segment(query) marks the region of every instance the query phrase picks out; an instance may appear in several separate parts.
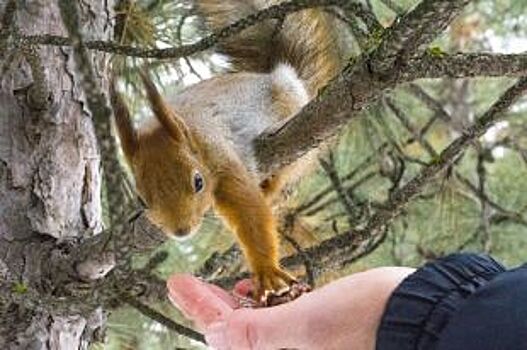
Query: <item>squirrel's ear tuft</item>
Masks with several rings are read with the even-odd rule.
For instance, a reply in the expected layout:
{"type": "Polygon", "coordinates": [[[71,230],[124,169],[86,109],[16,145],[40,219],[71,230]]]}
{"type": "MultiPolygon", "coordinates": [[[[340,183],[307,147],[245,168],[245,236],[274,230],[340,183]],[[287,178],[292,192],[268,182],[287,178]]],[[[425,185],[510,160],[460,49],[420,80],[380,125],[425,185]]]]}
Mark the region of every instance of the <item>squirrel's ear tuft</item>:
{"type": "Polygon", "coordinates": [[[115,118],[115,123],[123,151],[128,161],[131,162],[132,159],[138,148],[138,138],[136,130],[134,129],[129,110],[126,105],[121,95],[117,91],[115,85],[115,78],[112,76],[110,84],[110,98],[115,118]]]}
{"type": "Polygon", "coordinates": [[[188,133],[187,128],[183,120],[181,120],[167,104],[148,75],[143,69],[140,73],[147,95],[150,105],[155,116],[160,123],[168,132],[172,137],[175,140],[179,142],[186,140],[188,133]]]}

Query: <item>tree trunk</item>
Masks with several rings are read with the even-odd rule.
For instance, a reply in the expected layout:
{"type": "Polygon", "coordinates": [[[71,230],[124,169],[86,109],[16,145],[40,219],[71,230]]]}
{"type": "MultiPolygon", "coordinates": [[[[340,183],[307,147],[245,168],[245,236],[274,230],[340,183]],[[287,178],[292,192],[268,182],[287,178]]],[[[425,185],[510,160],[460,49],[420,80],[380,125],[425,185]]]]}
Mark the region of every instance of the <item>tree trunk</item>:
{"type": "MultiPolygon", "coordinates": [[[[101,232],[102,225],[100,191],[101,187],[99,159],[93,127],[76,74],[71,49],[48,46],[35,47],[33,52],[40,56],[45,80],[38,81],[38,63],[31,62],[31,48],[11,37],[8,48],[19,45],[16,56],[10,57],[10,50],[0,52],[0,67],[11,61],[6,72],[0,76],[0,287],[0,349],[86,349],[104,325],[104,311],[100,308],[86,315],[57,312],[30,300],[30,295],[51,295],[56,285],[52,280],[58,276],[48,276],[42,272],[56,254],[60,254],[69,241],[101,232]],[[46,92],[44,104],[34,102],[42,91],[46,92]]],[[[66,35],[56,1],[32,0],[18,3],[13,22],[20,33],[34,35],[46,33],[66,35]]],[[[112,1],[84,0],[80,2],[83,19],[85,38],[109,39],[111,32],[112,1]]],[[[106,56],[94,52],[92,57],[101,82],[105,73],[106,56]]],[[[5,11],[9,0],[0,0],[0,15],[5,11]]]]}

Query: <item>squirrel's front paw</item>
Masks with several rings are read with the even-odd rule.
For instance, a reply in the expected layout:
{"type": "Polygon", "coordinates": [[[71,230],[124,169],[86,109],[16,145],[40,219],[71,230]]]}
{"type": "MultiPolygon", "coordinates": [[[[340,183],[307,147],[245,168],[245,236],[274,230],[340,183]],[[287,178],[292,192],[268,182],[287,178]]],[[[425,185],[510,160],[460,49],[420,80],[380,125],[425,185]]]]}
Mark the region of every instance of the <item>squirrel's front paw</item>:
{"type": "Polygon", "coordinates": [[[310,288],[307,284],[299,282],[291,275],[278,267],[266,267],[266,268],[256,270],[253,277],[254,285],[254,293],[255,307],[260,307],[275,306],[295,299],[310,290],[310,288]]]}

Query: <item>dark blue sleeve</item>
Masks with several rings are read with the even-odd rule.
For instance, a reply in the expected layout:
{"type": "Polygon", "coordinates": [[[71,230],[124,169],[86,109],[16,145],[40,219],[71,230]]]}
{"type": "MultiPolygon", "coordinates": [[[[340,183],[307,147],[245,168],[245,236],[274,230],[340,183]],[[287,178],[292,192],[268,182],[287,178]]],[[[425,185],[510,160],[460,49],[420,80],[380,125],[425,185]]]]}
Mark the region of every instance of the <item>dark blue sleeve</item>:
{"type": "Polygon", "coordinates": [[[405,279],[392,294],[388,302],[377,333],[376,350],[527,350],[527,266],[508,271],[500,264],[488,256],[475,254],[454,254],[427,264],[405,279]]]}
{"type": "Polygon", "coordinates": [[[438,341],[437,350],[449,350],[453,349],[476,350],[527,350],[527,265],[520,268],[502,273],[477,291],[465,302],[453,316],[448,324],[444,329],[438,341]]]}

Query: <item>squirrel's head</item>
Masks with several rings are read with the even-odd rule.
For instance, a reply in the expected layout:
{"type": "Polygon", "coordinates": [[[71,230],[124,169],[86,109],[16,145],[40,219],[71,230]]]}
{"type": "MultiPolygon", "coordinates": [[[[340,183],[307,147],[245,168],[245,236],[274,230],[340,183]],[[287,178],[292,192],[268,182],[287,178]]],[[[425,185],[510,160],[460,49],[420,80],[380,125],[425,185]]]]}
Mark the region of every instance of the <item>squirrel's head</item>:
{"type": "Polygon", "coordinates": [[[112,102],[116,119],[116,124],[123,150],[133,172],[137,189],[147,206],[147,216],[167,234],[176,238],[182,238],[195,232],[199,227],[205,213],[212,205],[214,184],[209,170],[202,161],[202,155],[194,137],[181,118],[165,103],[153,84],[144,74],[143,79],[152,110],[160,125],[136,132],[129,117],[129,113],[119,95],[112,89],[112,102]]]}
{"type": "Polygon", "coordinates": [[[193,147],[191,141],[176,139],[162,127],[146,132],[139,137],[139,147],[131,163],[138,191],[147,205],[147,216],[168,234],[175,237],[183,237],[195,232],[199,228],[203,216],[210,207],[212,202],[212,189],[213,185],[209,171],[203,164],[199,153],[193,147]]]}

